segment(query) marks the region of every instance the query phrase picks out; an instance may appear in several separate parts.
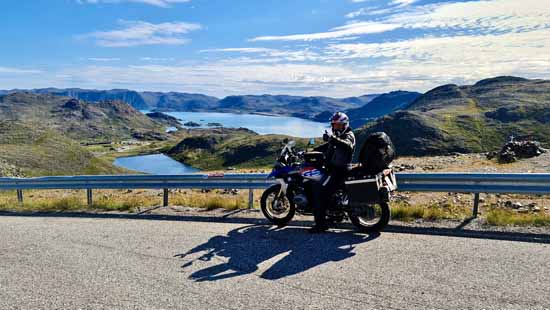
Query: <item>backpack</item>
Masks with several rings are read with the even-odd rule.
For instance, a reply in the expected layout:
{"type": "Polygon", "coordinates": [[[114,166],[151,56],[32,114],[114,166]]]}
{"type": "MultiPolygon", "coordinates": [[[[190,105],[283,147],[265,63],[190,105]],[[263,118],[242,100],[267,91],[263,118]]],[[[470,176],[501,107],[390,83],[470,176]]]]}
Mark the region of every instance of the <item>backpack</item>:
{"type": "Polygon", "coordinates": [[[377,174],[388,168],[388,165],[395,159],[396,155],[395,148],[389,136],[383,132],[376,132],[369,135],[365,141],[360,151],[358,159],[365,173],[372,175],[377,174]]]}

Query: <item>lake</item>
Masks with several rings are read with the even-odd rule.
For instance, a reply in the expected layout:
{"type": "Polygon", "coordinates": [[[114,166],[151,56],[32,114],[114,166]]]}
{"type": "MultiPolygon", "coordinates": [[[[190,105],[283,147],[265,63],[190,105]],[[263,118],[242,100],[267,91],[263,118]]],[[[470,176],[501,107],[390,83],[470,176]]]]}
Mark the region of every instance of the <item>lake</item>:
{"type": "Polygon", "coordinates": [[[114,161],[114,165],[136,171],[152,174],[164,174],[177,175],[198,172],[200,170],[181,163],[163,154],[156,154],[152,155],[125,157],[118,158],[114,161]]]}
{"type": "MultiPolygon", "coordinates": [[[[282,116],[282,117],[251,114],[218,113],[204,112],[162,112],[179,119],[182,124],[189,122],[194,122],[202,125],[197,128],[208,128],[208,123],[219,123],[228,128],[236,128],[243,127],[251,130],[259,134],[280,134],[303,138],[314,137],[321,137],[325,129],[328,129],[329,122],[321,123],[299,118],[282,116]]],[[[141,111],[147,113],[150,111],[141,111]]]]}

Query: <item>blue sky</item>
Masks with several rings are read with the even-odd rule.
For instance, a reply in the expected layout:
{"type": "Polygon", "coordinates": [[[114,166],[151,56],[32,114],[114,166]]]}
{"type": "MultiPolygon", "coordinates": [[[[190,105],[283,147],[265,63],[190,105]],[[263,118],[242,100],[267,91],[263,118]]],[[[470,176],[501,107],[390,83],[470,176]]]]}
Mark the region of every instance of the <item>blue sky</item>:
{"type": "Polygon", "coordinates": [[[0,89],[52,87],[73,87],[106,89],[125,88],[140,90],[195,92],[219,96],[238,94],[276,94],[321,95],[342,97],[402,89],[424,91],[445,83],[469,84],[484,78],[500,75],[515,75],[533,78],[550,78],[550,2],[545,0],[472,0],[468,1],[406,0],[234,0],[71,0],[25,1],[3,0],[0,5],[3,15],[0,21],[0,89]]]}

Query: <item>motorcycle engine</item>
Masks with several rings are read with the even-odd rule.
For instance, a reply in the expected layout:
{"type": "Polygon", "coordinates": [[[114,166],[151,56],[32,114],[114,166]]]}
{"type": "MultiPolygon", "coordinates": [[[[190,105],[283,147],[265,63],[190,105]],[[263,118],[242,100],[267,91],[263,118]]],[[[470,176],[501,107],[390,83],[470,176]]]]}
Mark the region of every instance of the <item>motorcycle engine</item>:
{"type": "Polygon", "coordinates": [[[305,194],[299,194],[294,196],[293,201],[298,208],[305,208],[308,204],[308,200],[305,194]]]}
{"type": "Polygon", "coordinates": [[[343,191],[341,190],[337,190],[332,197],[333,204],[336,208],[337,209],[341,209],[339,210],[346,208],[349,204],[349,198],[347,194],[343,191]]]}

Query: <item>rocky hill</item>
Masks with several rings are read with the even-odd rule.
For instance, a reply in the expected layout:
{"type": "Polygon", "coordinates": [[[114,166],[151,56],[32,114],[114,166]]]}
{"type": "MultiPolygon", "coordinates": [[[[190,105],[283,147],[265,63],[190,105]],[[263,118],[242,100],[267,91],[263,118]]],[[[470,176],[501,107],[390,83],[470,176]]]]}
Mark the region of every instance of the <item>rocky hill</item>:
{"type": "Polygon", "coordinates": [[[55,130],[70,138],[73,138],[81,142],[136,138],[163,139],[164,123],[149,118],[122,101],[101,101],[93,103],[49,94],[21,93],[13,93],[0,97],[0,121],[10,120],[19,123],[55,130]]]}
{"type": "Polygon", "coordinates": [[[436,155],[457,152],[464,153],[493,151],[498,149],[511,135],[522,136],[528,135],[542,142],[547,148],[550,144],[550,80],[530,80],[514,77],[498,77],[480,81],[471,86],[445,85],[434,89],[419,97],[404,111],[395,112],[369,124],[357,131],[358,141],[362,142],[368,133],[376,131],[385,131],[392,137],[400,155],[436,155]]]}
{"type": "MultiPolygon", "coordinates": [[[[195,167],[207,170],[216,170],[231,167],[245,168],[270,166],[275,160],[282,147],[284,139],[289,137],[278,135],[259,135],[247,129],[234,129],[216,128],[214,129],[197,129],[191,130],[192,134],[184,138],[177,144],[167,151],[167,155],[177,160],[195,167]]],[[[299,148],[304,148],[308,140],[306,139],[295,139],[299,148]]]]}

